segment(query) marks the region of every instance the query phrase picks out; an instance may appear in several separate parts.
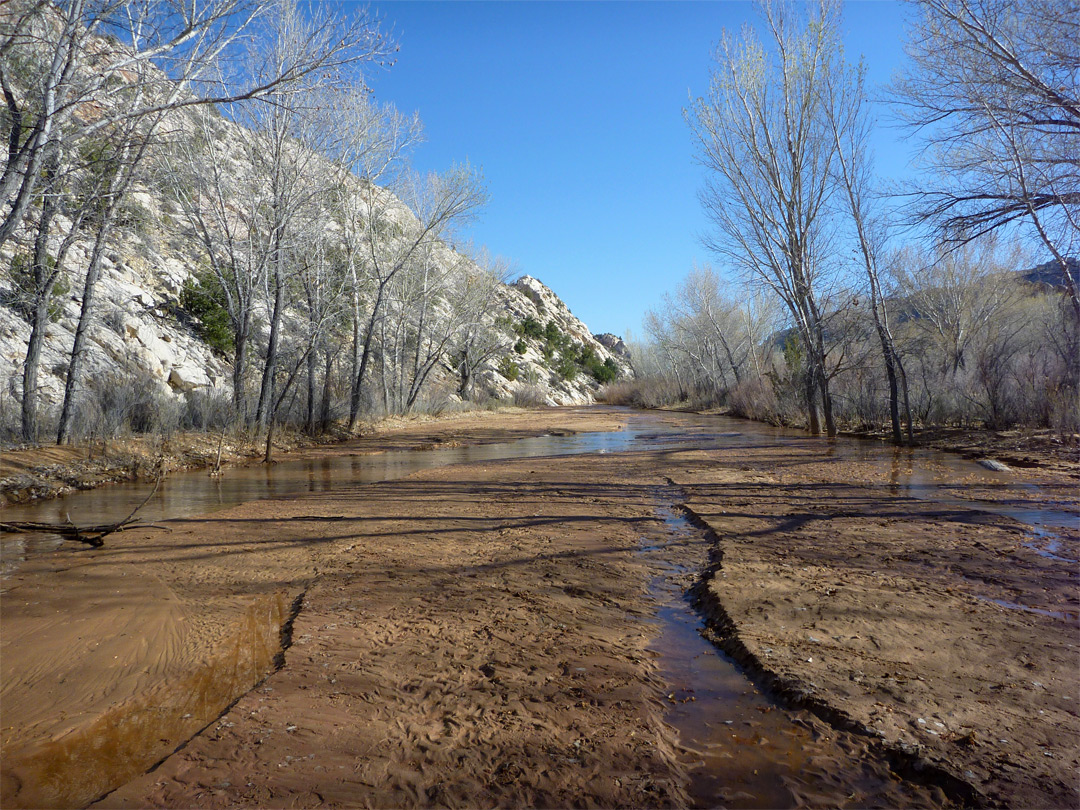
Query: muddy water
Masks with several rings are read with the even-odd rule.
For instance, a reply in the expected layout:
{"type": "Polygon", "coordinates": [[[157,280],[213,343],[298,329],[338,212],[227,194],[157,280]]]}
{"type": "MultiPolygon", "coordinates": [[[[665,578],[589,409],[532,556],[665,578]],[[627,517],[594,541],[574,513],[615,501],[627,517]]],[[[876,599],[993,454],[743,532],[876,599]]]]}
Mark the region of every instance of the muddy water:
{"type": "MultiPolygon", "coordinates": [[[[809,438],[803,433],[727,417],[625,412],[627,427],[617,432],[542,436],[502,443],[429,450],[410,450],[303,460],[230,469],[214,479],[202,471],[172,473],[139,514],[145,522],[203,514],[248,501],[326,491],[338,485],[394,480],[424,469],[453,464],[573,454],[714,448],[734,450],[761,445],[826,440],[809,438]]],[[[1070,564],[1078,561],[1061,553],[1054,528],[1080,526],[1080,517],[1050,500],[1037,506],[996,494],[1018,488],[1012,473],[991,471],[958,456],[927,449],[895,448],[881,442],[843,438],[829,442],[828,455],[836,459],[871,462],[886,479],[891,493],[1009,517],[1030,526],[1030,547],[1045,556],[1070,564]],[[959,490],[977,486],[995,494],[993,498],[976,501],[956,495],[959,490]]],[[[67,520],[83,525],[105,524],[126,517],[147,495],[151,487],[143,482],[108,486],[34,504],[6,506],[0,512],[7,521],[60,522],[67,520]]],[[[51,551],[64,542],[57,535],[0,535],[0,581],[11,574],[28,554],[51,551]]]]}
{"type": "Polygon", "coordinates": [[[223,709],[266,677],[281,649],[280,630],[288,615],[284,593],[257,598],[237,621],[224,632],[224,643],[196,669],[154,685],[130,700],[119,703],[88,723],[79,723],[30,747],[5,753],[4,806],[35,807],[65,807],[86,805],[148,769],[155,762],[171,753],[177,740],[187,740],[222,713],[223,709]]]}
{"type": "Polygon", "coordinates": [[[673,547],[700,548],[701,531],[668,505],[657,509],[666,526],[662,536],[643,538],[641,554],[663,571],[650,582],[650,594],[657,604],[658,633],[649,648],[658,655],[661,676],[668,685],[666,722],[678,729],[690,777],[689,792],[694,806],[758,809],[808,807],[943,807],[948,802],[941,790],[900,780],[861,737],[832,729],[806,711],[785,709],[757,689],[744,675],[736,663],[702,636],[704,624],[686,596],[704,564],[701,560],[674,562],[673,547]]]}
{"type": "MultiPolygon", "coordinates": [[[[729,449],[735,453],[741,448],[782,446],[788,443],[808,444],[825,450],[826,457],[841,461],[863,461],[888,487],[890,494],[930,501],[946,507],[955,507],[1003,516],[1028,525],[1034,547],[1052,554],[1060,547],[1053,543],[1058,528],[1080,528],[1080,515],[1065,504],[1054,500],[1052,493],[1040,493],[1037,487],[1017,481],[1015,473],[992,471],[958,455],[925,448],[898,448],[882,441],[844,437],[831,440],[811,437],[801,432],[728,417],[674,414],[663,417],[665,423],[658,430],[642,424],[635,449],[729,449]],[[979,498],[961,497],[972,490],[980,492],[979,498]],[[1029,497],[1016,497],[1020,492],[1029,497]]],[[[1064,562],[1077,562],[1066,556],[1064,562]]]]}
{"type": "MultiPolygon", "coordinates": [[[[811,717],[783,711],[756,691],[735,666],[700,636],[700,620],[681,597],[705,561],[685,565],[665,563],[665,545],[694,530],[672,512],[663,537],[647,539],[643,549],[668,569],[653,582],[658,631],[654,647],[670,689],[669,719],[694,759],[692,793],[700,806],[783,807],[822,804],[937,805],[941,796],[914,793],[865,753],[858,742],[836,734],[811,717]]],[[[810,441],[802,434],[726,418],[627,413],[628,427],[620,432],[540,437],[502,444],[313,459],[229,470],[219,479],[200,472],[171,475],[140,515],[148,521],[202,514],[251,500],[325,491],[339,485],[391,480],[429,467],[517,458],[633,450],[672,451],[701,448],[732,449],[810,441]]],[[[1016,488],[1009,474],[985,470],[972,462],[932,451],[899,451],[877,443],[838,439],[829,449],[836,458],[870,460],[893,493],[1007,516],[1031,525],[1031,547],[1056,561],[1074,562],[1057,541],[1055,527],[1076,525],[1076,515],[1050,502],[1037,507],[1003,498],[978,502],[958,497],[957,486],[980,486],[991,492],[1016,488]]],[[[256,640],[235,650],[237,657],[254,662],[221,694],[190,690],[200,706],[198,712],[165,700],[121,708],[122,716],[107,718],[107,726],[152,729],[162,723],[204,722],[266,672],[283,616],[280,611],[237,636],[256,640]],[[174,717],[158,716],[166,705],[174,717]]],[[[104,523],[124,517],[147,496],[147,485],[117,485],[34,505],[4,508],[7,520],[104,523]]],[[[14,536],[0,537],[2,574],[9,577],[28,557],[54,550],[62,541],[55,536],[14,536]]],[[[128,756],[123,751],[88,751],[87,769],[128,756]]],[[[73,752],[56,751],[50,759],[67,760],[73,752]]],[[[134,756],[124,770],[139,768],[134,756]]]]}
{"type": "MultiPolygon", "coordinates": [[[[619,452],[636,446],[642,427],[636,421],[618,432],[539,436],[510,442],[429,450],[410,450],[288,461],[278,464],[231,468],[218,477],[211,477],[204,471],[175,472],[164,480],[152,498],[139,512],[139,519],[148,522],[205,514],[250,501],[326,491],[344,483],[357,484],[395,480],[421,470],[453,464],[576,454],[619,452]]],[[[3,521],[62,523],[69,519],[77,525],[100,525],[122,520],[146,498],[152,487],[144,482],[111,485],[31,504],[5,506],[0,511],[3,521]]],[[[52,552],[65,541],[56,534],[0,534],[0,594],[5,580],[17,570],[28,555],[52,552]]]]}

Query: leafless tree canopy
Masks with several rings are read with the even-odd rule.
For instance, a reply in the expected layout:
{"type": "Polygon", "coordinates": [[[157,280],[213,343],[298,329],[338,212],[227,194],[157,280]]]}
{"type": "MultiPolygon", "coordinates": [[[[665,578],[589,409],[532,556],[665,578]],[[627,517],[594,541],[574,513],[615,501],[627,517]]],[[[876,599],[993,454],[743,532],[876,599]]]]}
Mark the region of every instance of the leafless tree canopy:
{"type": "MultiPolygon", "coordinates": [[[[1058,0],[918,0],[918,14],[907,50],[911,64],[892,89],[900,111],[924,140],[925,190],[915,193],[916,219],[934,224],[949,241],[966,241],[1007,226],[1022,225],[1032,228],[1061,265],[1080,248],[1080,4],[1058,0]]],[[[1071,291],[1076,306],[1075,283],[1071,291]]]]}
{"type": "Polygon", "coordinates": [[[906,228],[876,179],[869,140],[875,124],[868,106],[864,67],[848,62],[842,49],[840,4],[826,0],[805,4],[761,0],[760,37],[749,27],[737,38],[725,33],[717,49],[708,94],[685,112],[707,177],[701,203],[717,227],[705,239],[721,261],[716,270],[732,284],[718,285],[711,269],[694,269],[646,320],[653,376],[625,401],[659,403],[690,399],[700,407],[728,406],[736,413],[780,423],[801,423],[817,433],[820,406],[827,429],[891,425],[894,442],[912,441],[912,424],[1051,425],[1069,437],[1080,425],[1080,309],[1076,294],[1076,251],[1080,244],[1080,4],[1054,0],[915,0],[907,72],[893,85],[892,99],[925,142],[923,170],[912,198],[915,221],[934,228],[906,228]],[[1052,266],[1031,253],[1031,233],[1051,253],[1052,266]],[[784,318],[753,300],[783,303],[784,318]]]}

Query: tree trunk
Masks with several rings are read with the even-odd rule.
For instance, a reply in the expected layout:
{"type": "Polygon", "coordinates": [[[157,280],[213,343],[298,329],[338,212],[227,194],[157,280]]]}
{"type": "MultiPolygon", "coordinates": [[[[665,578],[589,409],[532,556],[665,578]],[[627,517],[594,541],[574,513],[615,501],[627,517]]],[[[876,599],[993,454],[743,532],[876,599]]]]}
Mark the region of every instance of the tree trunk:
{"type": "Polygon", "coordinates": [[[48,298],[40,297],[33,313],[33,320],[23,370],[23,393],[21,407],[21,430],[23,442],[34,443],[37,439],[37,390],[41,351],[48,322],[48,298]]]}
{"type": "Polygon", "coordinates": [[[232,375],[233,393],[233,406],[234,418],[238,424],[246,423],[246,399],[244,393],[246,366],[247,362],[248,336],[250,317],[245,311],[240,327],[235,330],[234,335],[235,349],[232,375]]]}
{"type": "Polygon", "coordinates": [[[331,400],[332,374],[334,355],[332,351],[327,350],[324,355],[324,371],[322,395],[321,403],[319,413],[319,420],[320,431],[324,433],[329,429],[331,418],[331,400]]]}
{"type": "Polygon", "coordinates": [[[281,272],[281,267],[276,267],[275,272],[275,294],[266,359],[260,390],[260,394],[255,421],[260,428],[268,426],[273,417],[273,390],[277,364],[280,339],[280,328],[284,305],[284,282],[281,272]]]}
{"type": "Polygon", "coordinates": [[[813,435],[819,435],[821,432],[821,428],[817,406],[817,393],[816,366],[810,362],[805,370],[805,395],[806,405],[808,412],[808,426],[809,432],[813,435]]]}
{"type": "Polygon", "coordinates": [[[907,432],[908,445],[914,445],[912,417],[910,404],[909,389],[906,373],[900,356],[897,354],[894,358],[899,377],[903,399],[907,432]]]}
{"type": "Polygon", "coordinates": [[[382,282],[378,289],[361,346],[359,367],[353,381],[352,392],[350,404],[349,429],[352,430],[358,416],[362,396],[363,384],[370,361],[370,352],[385,290],[385,282],[382,282]]]}
{"type": "Polygon", "coordinates": [[[314,435],[316,428],[316,379],[317,357],[315,351],[309,351],[306,362],[307,372],[306,429],[309,435],[314,435]]]}
{"type": "Polygon", "coordinates": [[[467,349],[463,351],[459,364],[459,369],[460,381],[458,391],[459,395],[463,400],[467,399],[471,385],[472,378],[467,349]]]}
{"type": "Polygon", "coordinates": [[[826,429],[826,433],[829,438],[834,438],[838,434],[833,411],[833,406],[829,389],[829,382],[827,376],[822,369],[819,373],[819,386],[826,429]]]}
{"type": "MultiPolygon", "coordinates": [[[[50,192],[46,192],[44,199],[35,242],[31,269],[34,287],[34,297],[31,328],[23,371],[23,385],[21,409],[21,431],[23,440],[32,443],[37,440],[37,421],[38,377],[40,357],[48,322],[48,307],[59,264],[50,267],[47,247],[49,234],[56,209],[55,196],[50,192]]],[[[59,156],[55,155],[50,161],[49,173],[54,175],[59,165],[59,156]]]]}
{"type": "Polygon", "coordinates": [[[57,436],[57,444],[70,443],[76,390],[80,379],[86,337],[92,318],[95,291],[100,272],[101,259],[107,234],[111,226],[115,205],[110,204],[96,236],[84,284],[79,319],[75,333],[71,356],[68,365],[63,402],[57,436]]]}

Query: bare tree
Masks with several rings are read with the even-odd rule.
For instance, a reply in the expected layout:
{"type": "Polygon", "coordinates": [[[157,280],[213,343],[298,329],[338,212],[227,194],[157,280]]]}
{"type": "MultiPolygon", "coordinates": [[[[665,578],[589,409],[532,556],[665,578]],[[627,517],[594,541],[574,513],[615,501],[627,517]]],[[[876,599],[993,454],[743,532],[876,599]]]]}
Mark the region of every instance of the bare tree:
{"type": "Polygon", "coordinates": [[[870,308],[884,363],[889,386],[890,416],[893,440],[897,444],[902,444],[901,399],[909,444],[913,442],[909,392],[903,363],[892,334],[886,298],[883,290],[881,265],[887,237],[887,222],[875,205],[868,148],[871,121],[864,104],[864,70],[860,67],[839,69],[828,76],[828,93],[840,97],[824,106],[835,142],[837,178],[850,219],[858,255],[868,286],[870,308]]]}
{"type": "Polygon", "coordinates": [[[718,384],[727,388],[741,382],[750,347],[739,306],[733,297],[725,294],[719,277],[709,265],[692,270],[682,282],[669,304],[673,317],[673,325],[676,331],[685,333],[692,343],[700,347],[701,359],[716,370],[718,384]],[[732,379],[726,378],[729,370],[732,379]]]}
{"type": "Polygon", "coordinates": [[[188,225],[202,251],[209,278],[196,277],[192,283],[202,288],[211,283],[227,314],[232,338],[232,378],[233,418],[243,423],[249,416],[245,392],[255,309],[265,267],[266,253],[259,249],[258,231],[252,219],[261,201],[262,179],[250,167],[235,165],[229,147],[240,136],[231,130],[235,127],[206,108],[194,113],[192,125],[172,145],[173,153],[164,163],[162,174],[163,185],[182,210],[188,225]]]}
{"type": "Polygon", "coordinates": [[[983,336],[1002,312],[1011,308],[1022,293],[1018,283],[1009,271],[1022,262],[1022,252],[1017,245],[1002,249],[997,239],[988,237],[957,249],[942,248],[930,253],[909,249],[904,251],[896,261],[900,287],[916,317],[911,321],[914,327],[932,336],[936,345],[932,354],[937,357],[943,373],[955,374],[972,362],[972,346],[981,342],[983,336]]]}
{"type": "Polygon", "coordinates": [[[313,74],[347,68],[362,51],[365,59],[387,60],[392,49],[388,40],[365,14],[348,16],[314,7],[306,10],[305,42],[269,71],[256,75],[248,71],[244,53],[263,51],[274,38],[274,25],[263,25],[264,19],[288,12],[295,0],[208,0],[202,3],[177,3],[170,0],[73,0],[60,4],[38,0],[7,0],[0,10],[0,85],[5,105],[3,120],[8,157],[0,182],[0,246],[7,242],[21,225],[42,179],[46,159],[57,150],[59,140],[76,141],[124,121],[187,106],[231,102],[279,93],[313,74]],[[152,86],[153,91],[140,95],[138,104],[110,104],[117,87],[129,87],[133,80],[152,86]],[[162,72],[171,82],[161,83],[162,72]]]}
{"type": "Polygon", "coordinates": [[[328,210],[340,233],[345,271],[349,279],[351,340],[350,363],[350,427],[355,424],[361,401],[361,365],[366,367],[364,359],[371,344],[372,331],[364,328],[369,319],[365,307],[378,299],[378,280],[372,277],[368,258],[371,217],[379,214],[370,207],[379,184],[393,185],[409,149],[422,139],[422,125],[417,115],[405,116],[390,105],[376,105],[367,94],[346,93],[340,95],[329,108],[334,111],[324,125],[338,128],[342,135],[335,140],[335,158],[339,178],[328,210]]]}
{"type": "Polygon", "coordinates": [[[471,395],[475,378],[479,370],[495,356],[506,349],[509,337],[494,321],[491,313],[496,304],[496,292],[512,273],[511,265],[506,259],[492,256],[486,249],[466,249],[466,253],[471,254],[475,270],[464,274],[464,278],[452,291],[451,306],[456,310],[458,323],[451,354],[459,380],[458,393],[464,399],[471,395]]]}
{"type": "Polygon", "coordinates": [[[833,188],[835,149],[824,108],[827,103],[847,104],[850,98],[823,93],[829,74],[843,66],[843,56],[839,41],[839,3],[820,0],[805,19],[794,3],[764,1],[762,7],[772,50],[768,51],[748,28],[737,43],[725,34],[717,50],[707,98],[698,99],[685,114],[696,140],[699,160],[711,172],[701,200],[719,232],[708,245],[782,298],[793,319],[807,359],[805,395],[811,433],[820,433],[819,399],[828,435],[836,433],[828,382],[824,319],[825,268],[829,244],[829,203],[833,188]]]}
{"type": "Polygon", "coordinates": [[[1068,287],[1075,316],[1080,317],[1077,280],[1068,262],[1080,245],[1080,4],[1058,0],[918,0],[919,12],[907,48],[910,66],[894,85],[894,97],[910,125],[920,133],[926,145],[923,189],[914,192],[916,219],[936,225],[946,239],[961,243],[1015,224],[1033,229],[1060,267],[1068,287]]]}
{"type": "Polygon", "coordinates": [[[395,278],[416,260],[432,242],[448,238],[455,228],[473,216],[486,199],[480,177],[466,165],[442,175],[411,176],[401,189],[401,198],[389,190],[370,183],[363,183],[360,191],[364,205],[362,271],[370,281],[367,317],[360,330],[360,360],[353,383],[349,415],[349,428],[353,427],[359,414],[363,386],[372,358],[372,348],[381,329],[385,328],[386,308],[395,278]]]}
{"type": "Polygon", "coordinates": [[[169,111],[186,106],[287,94],[345,71],[346,67],[386,56],[390,45],[365,16],[339,17],[314,10],[290,31],[303,40],[264,71],[241,74],[228,68],[238,37],[253,37],[255,21],[270,17],[269,31],[296,12],[294,0],[216,0],[200,5],[141,0],[81,1],[59,4],[11,0],[0,12],[0,82],[5,104],[0,124],[6,129],[7,159],[0,181],[0,245],[16,236],[33,246],[16,252],[29,265],[31,330],[23,373],[23,436],[32,441],[36,430],[38,365],[52,290],[64,268],[65,257],[85,226],[96,228],[83,295],[83,308],[69,371],[59,435],[62,441],[70,431],[71,409],[102,251],[135,167],[141,161],[157,127],[169,111]],[[116,169],[100,172],[99,161],[83,158],[99,141],[119,138],[126,144],[108,161],[116,169]],[[68,192],[73,178],[85,184],[87,175],[100,185],[96,192],[75,196],[68,192]],[[58,223],[64,223],[66,233],[54,235],[58,223]]]}
{"type": "Polygon", "coordinates": [[[150,132],[139,132],[135,121],[127,121],[120,124],[113,138],[105,142],[107,152],[97,155],[94,170],[102,175],[98,208],[93,218],[94,235],[82,290],[80,312],[66,374],[64,394],[57,433],[57,444],[64,444],[70,440],[76,395],[79,384],[87,335],[94,316],[95,294],[105,248],[122,201],[151,142],[153,125],[150,132]]]}

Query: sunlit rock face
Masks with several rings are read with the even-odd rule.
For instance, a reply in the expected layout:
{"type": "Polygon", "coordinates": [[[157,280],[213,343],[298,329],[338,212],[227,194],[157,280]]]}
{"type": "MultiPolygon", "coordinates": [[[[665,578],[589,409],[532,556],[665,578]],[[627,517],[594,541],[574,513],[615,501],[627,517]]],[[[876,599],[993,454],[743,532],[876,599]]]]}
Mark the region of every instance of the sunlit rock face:
{"type": "MultiPolygon", "coordinates": [[[[209,266],[206,252],[173,189],[160,179],[174,156],[149,152],[142,180],[125,199],[123,223],[112,234],[103,258],[82,363],[80,396],[91,403],[121,385],[133,386],[179,408],[194,396],[209,394],[231,400],[232,358],[203,341],[198,317],[183,308],[183,289],[209,266]]],[[[554,405],[591,403],[609,372],[621,377],[633,374],[622,340],[608,334],[598,341],[553,291],[533,277],[524,276],[510,285],[500,285],[482,318],[498,334],[497,349],[473,375],[472,394],[554,405]],[[553,341],[518,334],[526,317],[558,338],[553,341]],[[598,369],[607,361],[611,371],[598,369]]],[[[93,233],[80,234],[67,255],[53,296],[38,374],[38,396],[45,427],[55,419],[64,394],[65,376],[78,322],[93,233]]],[[[18,412],[30,326],[25,297],[11,268],[17,256],[24,263],[34,234],[26,228],[0,250],[0,411],[8,424],[18,412]]],[[[255,171],[250,155],[251,132],[215,113],[203,120],[194,108],[170,112],[161,127],[175,139],[210,139],[228,188],[250,185],[255,171]]],[[[480,272],[479,266],[441,241],[428,254],[436,272],[463,284],[480,272]]],[[[249,354],[248,386],[257,386],[268,337],[269,305],[256,304],[249,354]]],[[[426,383],[436,398],[458,399],[460,386],[452,348],[448,348],[426,383]]],[[[289,364],[302,354],[307,324],[299,303],[284,315],[282,346],[289,364]]],[[[383,190],[389,203],[383,214],[390,224],[405,232],[415,220],[409,209],[389,191],[383,190]]],[[[334,368],[340,388],[347,387],[352,350],[344,345],[334,368]]],[[[313,218],[331,239],[340,238],[341,225],[328,215],[313,218]]],[[[239,195],[228,204],[238,223],[250,219],[245,197],[239,195]]],[[[52,240],[58,244],[72,224],[59,216],[52,240]]],[[[169,83],[162,73],[157,79],[165,89],[169,83]]],[[[316,157],[310,165],[321,166],[324,159],[316,157]]],[[[380,363],[396,362],[381,354],[380,363]]],[[[370,302],[360,301],[361,315],[370,302]]],[[[371,388],[383,387],[371,379],[371,388]]]]}
{"type": "Polygon", "coordinates": [[[520,327],[528,318],[545,330],[553,323],[555,334],[562,337],[552,341],[544,337],[533,338],[528,335],[515,335],[526,350],[522,353],[514,352],[507,355],[518,368],[517,379],[511,381],[496,369],[485,374],[485,381],[499,396],[512,397],[516,394],[528,400],[534,394],[547,405],[579,405],[593,403],[602,384],[583,369],[569,376],[560,362],[568,354],[575,353],[579,356],[582,349],[591,349],[600,363],[611,361],[619,377],[632,377],[633,371],[621,340],[613,336],[616,346],[623,346],[623,353],[611,348],[591,333],[588,328],[553,291],[536,278],[526,275],[500,290],[504,318],[509,318],[513,326],[520,327]],[[546,355],[545,348],[550,349],[550,356],[546,355]]]}

